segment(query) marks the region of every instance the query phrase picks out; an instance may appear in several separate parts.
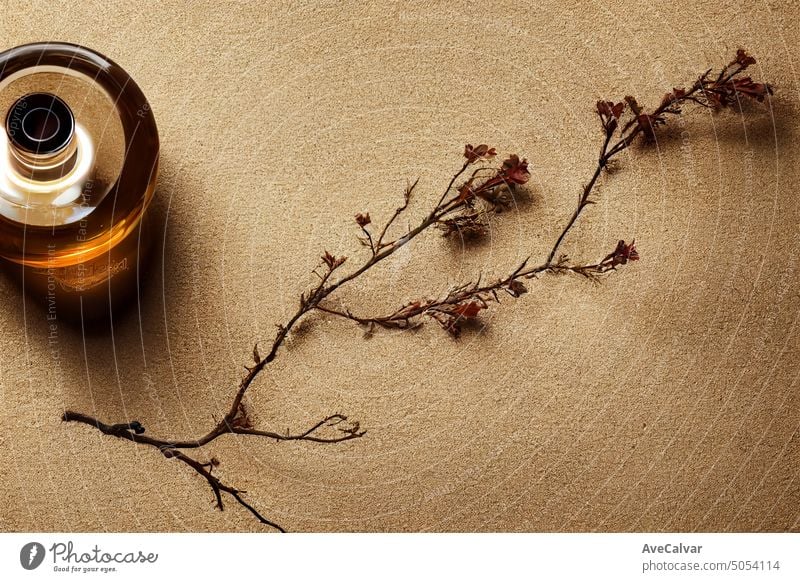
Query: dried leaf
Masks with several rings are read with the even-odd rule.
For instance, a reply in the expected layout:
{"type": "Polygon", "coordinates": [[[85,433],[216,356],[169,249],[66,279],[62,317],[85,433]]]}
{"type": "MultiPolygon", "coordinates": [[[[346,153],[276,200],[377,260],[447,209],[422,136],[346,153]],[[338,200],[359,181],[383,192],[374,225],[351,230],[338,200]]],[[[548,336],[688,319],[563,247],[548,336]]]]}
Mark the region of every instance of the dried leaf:
{"type": "Polygon", "coordinates": [[[519,297],[523,295],[528,291],[526,286],[520,281],[515,279],[511,281],[508,285],[507,289],[508,293],[514,297],[519,297]]]}
{"type": "Polygon", "coordinates": [[[637,100],[631,96],[626,96],[625,101],[631,109],[635,116],[639,116],[642,112],[642,108],[638,104],[637,100]]]}
{"type": "Polygon", "coordinates": [[[244,402],[241,402],[234,417],[232,421],[232,426],[236,428],[248,429],[252,429],[254,425],[246,408],[244,402]]]}
{"type": "Polygon", "coordinates": [[[475,197],[475,192],[472,187],[472,181],[474,180],[470,179],[459,187],[459,195],[456,202],[465,202],[475,197]]]}

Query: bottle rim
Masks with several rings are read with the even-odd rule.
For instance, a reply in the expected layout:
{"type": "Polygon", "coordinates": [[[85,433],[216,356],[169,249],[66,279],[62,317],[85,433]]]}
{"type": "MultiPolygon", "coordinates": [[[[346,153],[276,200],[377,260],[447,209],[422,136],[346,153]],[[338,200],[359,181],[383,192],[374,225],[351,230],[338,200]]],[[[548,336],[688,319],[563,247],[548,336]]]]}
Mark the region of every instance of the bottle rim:
{"type": "Polygon", "coordinates": [[[62,99],[52,93],[34,92],[22,96],[13,104],[6,114],[5,129],[10,141],[14,147],[26,153],[41,156],[55,155],[67,148],[73,138],[75,127],[75,120],[71,109],[62,99]]]}

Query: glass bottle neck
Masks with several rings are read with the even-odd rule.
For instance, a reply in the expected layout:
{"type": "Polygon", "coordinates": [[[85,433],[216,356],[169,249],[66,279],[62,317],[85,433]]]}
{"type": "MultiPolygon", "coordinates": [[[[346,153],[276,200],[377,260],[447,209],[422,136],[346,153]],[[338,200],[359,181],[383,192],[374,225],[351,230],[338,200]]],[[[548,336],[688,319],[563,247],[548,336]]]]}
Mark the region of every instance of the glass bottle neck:
{"type": "Polygon", "coordinates": [[[11,167],[24,179],[34,182],[49,182],[58,180],[67,175],[73,170],[78,159],[78,142],[73,134],[66,146],[61,150],[54,153],[47,153],[41,154],[28,152],[16,146],[13,140],[9,140],[9,159],[11,167]]]}

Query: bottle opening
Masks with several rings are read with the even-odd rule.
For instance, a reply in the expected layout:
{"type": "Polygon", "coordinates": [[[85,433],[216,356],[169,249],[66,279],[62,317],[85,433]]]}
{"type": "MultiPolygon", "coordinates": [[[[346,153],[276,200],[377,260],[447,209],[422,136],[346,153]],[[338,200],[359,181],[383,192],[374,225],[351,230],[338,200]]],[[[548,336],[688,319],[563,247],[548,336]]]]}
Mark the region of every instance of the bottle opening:
{"type": "Polygon", "coordinates": [[[26,113],[22,121],[22,129],[26,137],[37,142],[44,142],[54,137],[57,133],[60,126],[60,121],[51,111],[45,108],[37,108],[26,113]]]}
{"type": "Polygon", "coordinates": [[[74,116],[68,105],[58,97],[49,93],[30,93],[17,100],[6,115],[6,131],[13,146],[27,153],[37,155],[51,155],[59,153],[70,144],[75,130],[74,116]]]}

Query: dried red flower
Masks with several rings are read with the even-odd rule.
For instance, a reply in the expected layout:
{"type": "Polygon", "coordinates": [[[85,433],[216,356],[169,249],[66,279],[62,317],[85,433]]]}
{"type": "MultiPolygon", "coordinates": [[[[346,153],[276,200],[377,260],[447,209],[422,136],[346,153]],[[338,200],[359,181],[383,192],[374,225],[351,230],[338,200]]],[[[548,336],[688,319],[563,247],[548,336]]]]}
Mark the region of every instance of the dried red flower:
{"type": "Polygon", "coordinates": [[[481,311],[487,307],[485,303],[475,301],[471,301],[466,303],[456,305],[452,307],[452,312],[459,316],[467,318],[475,318],[481,311]]]}
{"type": "Polygon", "coordinates": [[[623,240],[619,240],[616,247],[613,252],[606,256],[602,263],[608,265],[608,268],[613,268],[619,265],[624,265],[631,261],[636,261],[640,259],[640,255],[635,247],[635,239],[628,244],[623,240]]]}
{"type": "Polygon", "coordinates": [[[470,165],[482,159],[490,159],[496,155],[496,148],[491,148],[486,144],[481,144],[474,147],[470,144],[465,145],[464,155],[470,165]]]}
{"type": "Polygon", "coordinates": [[[345,262],[347,257],[336,257],[331,254],[326,250],[324,254],[320,257],[326,265],[327,265],[328,269],[332,271],[340,266],[345,262]]]}
{"type": "Polygon", "coordinates": [[[601,100],[597,102],[597,111],[601,118],[606,119],[612,118],[619,119],[624,111],[625,103],[621,102],[616,104],[610,101],[603,101],[601,100]]]}
{"type": "Polygon", "coordinates": [[[773,94],[773,90],[770,84],[754,82],[751,77],[747,76],[742,78],[732,79],[722,83],[716,82],[704,87],[704,91],[710,105],[717,108],[722,108],[735,106],[739,101],[739,96],[744,96],[761,102],[769,95],[773,94]]]}
{"type": "Polygon", "coordinates": [[[484,309],[488,307],[485,301],[479,298],[450,305],[441,305],[434,309],[430,309],[424,313],[434,319],[449,333],[454,337],[459,337],[461,333],[464,320],[473,319],[484,309]]]}
{"type": "Polygon", "coordinates": [[[600,100],[596,105],[598,114],[601,120],[602,125],[609,135],[617,129],[618,121],[625,109],[625,103],[621,102],[614,104],[613,102],[600,100]]]}
{"type": "Polygon", "coordinates": [[[637,116],[636,121],[642,132],[648,140],[655,140],[655,131],[657,126],[665,124],[666,120],[660,115],[642,114],[637,116]]]}
{"type": "Polygon", "coordinates": [[[755,82],[749,77],[745,77],[740,79],[736,79],[732,81],[733,87],[733,91],[736,93],[743,94],[748,97],[756,100],[760,102],[763,101],[765,97],[773,93],[771,86],[765,83],[759,83],[755,82]]]}
{"type": "Polygon", "coordinates": [[[664,108],[676,103],[683,99],[687,93],[686,89],[682,88],[673,88],[672,92],[666,94],[662,100],[661,108],[664,108]]]}
{"type": "Polygon", "coordinates": [[[459,203],[466,203],[467,206],[472,207],[473,198],[480,197],[494,207],[502,206],[504,202],[500,191],[502,186],[513,184],[519,185],[524,184],[529,180],[530,176],[527,159],[520,159],[518,155],[512,153],[503,163],[493,176],[481,183],[477,183],[474,175],[458,188],[459,195],[455,201],[459,203]]]}
{"type": "Polygon", "coordinates": [[[742,71],[747,68],[747,67],[756,63],[756,59],[750,55],[743,49],[739,48],[737,52],[734,62],[740,66],[742,71]]]}
{"type": "Polygon", "coordinates": [[[359,213],[355,215],[355,220],[358,225],[363,228],[370,224],[371,222],[370,214],[368,213],[359,213]]]}
{"type": "Polygon", "coordinates": [[[501,170],[501,177],[507,182],[520,185],[524,184],[530,179],[530,173],[528,169],[528,163],[526,159],[521,159],[515,154],[513,154],[503,162],[501,170]]]}

